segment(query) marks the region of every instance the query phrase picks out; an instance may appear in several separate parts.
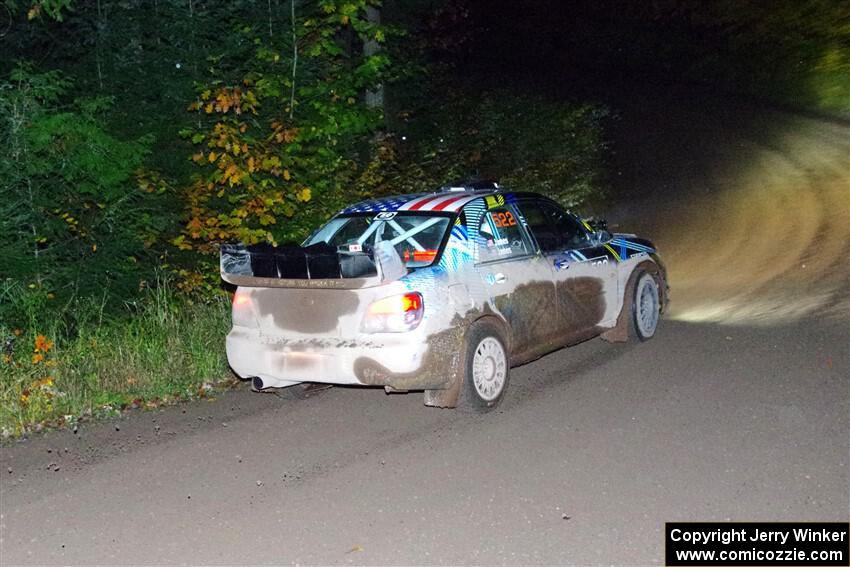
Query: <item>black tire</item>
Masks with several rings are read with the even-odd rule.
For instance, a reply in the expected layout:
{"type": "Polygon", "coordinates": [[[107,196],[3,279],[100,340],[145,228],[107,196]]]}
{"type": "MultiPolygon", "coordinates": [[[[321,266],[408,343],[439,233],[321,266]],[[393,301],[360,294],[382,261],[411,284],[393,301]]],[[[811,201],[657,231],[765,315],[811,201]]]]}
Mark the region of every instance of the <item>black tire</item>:
{"type": "Polygon", "coordinates": [[[661,302],[658,280],[650,272],[639,270],[633,279],[633,285],[629,319],[629,334],[641,341],[647,341],[655,335],[660,322],[661,302]]]}
{"type": "Polygon", "coordinates": [[[466,346],[466,364],[458,407],[465,410],[470,410],[483,413],[494,409],[502,400],[509,383],[510,361],[506,343],[496,325],[485,321],[479,321],[472,325],[467,333],[466,346]]]}

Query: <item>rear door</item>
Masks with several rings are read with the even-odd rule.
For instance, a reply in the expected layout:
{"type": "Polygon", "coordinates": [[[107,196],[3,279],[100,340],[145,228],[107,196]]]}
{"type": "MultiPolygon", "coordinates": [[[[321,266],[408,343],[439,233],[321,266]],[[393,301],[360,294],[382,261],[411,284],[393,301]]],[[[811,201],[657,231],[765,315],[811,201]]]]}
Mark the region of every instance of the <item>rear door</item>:
{"type": "MultiPolygon", "coordinates": [[[[466,215],[474,227],[473,233],[475,246],[476,271],[483,280],[492,306],[504,316],[510,327],[512,335],[512,355],[515,360],[522,360],[526,354],[539,348],[541,344],[551,340],[559,328],[558,314],[552,268],[538,253],[533,241],[522,224],[514,205],[506,203],[500,195],[481,200],[485,207],[476,214],[466,215]]],[[[473,212],[476,206],[466,208],[473,212]]]]}
{"type": "Polygon", "coordinates": [[[531,233],[537,241],[546,262],[553,270],[561,329],[565,342],[577,341],[596,333],[600,324],[607,323],[616,310],[617,288],[617,272],[616,259],[608,254],[605,248],[594,246],[590,234],[578,219],[553,202],[540,198],[525,198],[518,204],[531,233]]]}

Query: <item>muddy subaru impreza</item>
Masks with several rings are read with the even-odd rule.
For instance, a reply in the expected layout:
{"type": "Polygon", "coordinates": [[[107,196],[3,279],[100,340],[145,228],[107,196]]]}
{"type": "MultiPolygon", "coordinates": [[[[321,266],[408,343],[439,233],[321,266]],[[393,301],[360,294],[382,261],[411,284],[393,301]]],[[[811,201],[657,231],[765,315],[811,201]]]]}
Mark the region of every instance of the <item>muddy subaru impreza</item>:
{"type": "Polygon", "coordinates": [[[651,242],[631,235],[614,234],[584,221],[541,195],[500,190],[495,184],[479,184],[367,201],[348,207],[315,232],[302,246],[222,246],[221,277],[237,287],[233,300],[233,326],[226,340],[227,357],[236,374],[252,380],[255,389],[288,386],[302,382],[381,386],[389,392],[423,391],[426,406],[490,409],[502,399],[509,382],[509,369],[557,349],[598,336],[610,341],[647,340],[654,335],[667,299],[666,273],[651,242]]]}

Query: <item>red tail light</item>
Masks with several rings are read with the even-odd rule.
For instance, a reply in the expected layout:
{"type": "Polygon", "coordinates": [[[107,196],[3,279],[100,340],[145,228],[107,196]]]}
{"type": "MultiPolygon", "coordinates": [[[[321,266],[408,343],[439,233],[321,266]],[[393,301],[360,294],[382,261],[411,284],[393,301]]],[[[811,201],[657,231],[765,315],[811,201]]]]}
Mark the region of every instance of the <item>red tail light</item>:
{"type": "Polygon", "coordinates": [[[421,251],[414,251],[413,256],[414,261],[429,262],[433,261],[437,254],[437,250],[425,250],[421,251]]]}
{"type": "Polygon", "coordinates": [[[408,262],[412,260],[416,262],[433,262],[437,254],[438,250],[416,250],[411,253],[411,250],[405,249],[402,256],[404,262],[408,262]]]}
{"type": "Polygon", "coordinates": [[[253,303],[250,293],[238,288],[232,299],[232,321],[235,326],[249,327],[253,328],[258,326],[253,303]]]}
{"type": "Polygon", "coordinates": [[[392,296],[375,301],[368,307],[363,326],[364,332],[403,332],[415,329],[421,321],[424,310],[423,298],[419,292],[412,292],[401,295],[392,296]]]}

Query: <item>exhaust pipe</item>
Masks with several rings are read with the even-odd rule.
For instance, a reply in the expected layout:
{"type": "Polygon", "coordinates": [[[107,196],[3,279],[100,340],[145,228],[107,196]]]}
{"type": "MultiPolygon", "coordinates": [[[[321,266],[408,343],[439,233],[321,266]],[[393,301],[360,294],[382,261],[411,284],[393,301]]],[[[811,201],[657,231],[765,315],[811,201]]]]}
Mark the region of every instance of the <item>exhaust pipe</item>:
{"type": "Polygon", "coordinates": [[[251,377],[252,389],[255,391],[263,391],[264,389],[275,388],[281,388],[291,386],[301,382],[285,380],[280,380],[273,377],[267,377],[264,379],[258,376],[251,377]]]}

